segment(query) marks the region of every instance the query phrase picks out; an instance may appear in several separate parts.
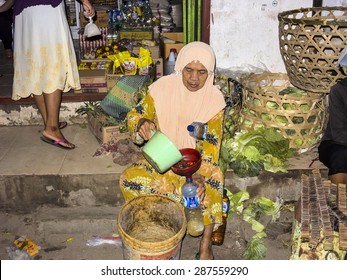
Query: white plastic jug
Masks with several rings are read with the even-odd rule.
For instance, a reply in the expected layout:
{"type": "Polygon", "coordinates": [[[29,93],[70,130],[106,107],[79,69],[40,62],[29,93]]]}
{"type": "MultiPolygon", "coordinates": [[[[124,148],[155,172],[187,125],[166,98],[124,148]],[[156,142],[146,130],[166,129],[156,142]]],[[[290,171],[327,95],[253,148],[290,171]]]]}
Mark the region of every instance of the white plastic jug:
{"type": "Polygon", "coordinates": [[[171,48],[173,49],[170,49],[170,53],[167,59],[165,60],[164,65],[164,75],[168,75],[174,72],[175,64],[176,60],[176,56],[177,50],[175,48],[171,48]]]}

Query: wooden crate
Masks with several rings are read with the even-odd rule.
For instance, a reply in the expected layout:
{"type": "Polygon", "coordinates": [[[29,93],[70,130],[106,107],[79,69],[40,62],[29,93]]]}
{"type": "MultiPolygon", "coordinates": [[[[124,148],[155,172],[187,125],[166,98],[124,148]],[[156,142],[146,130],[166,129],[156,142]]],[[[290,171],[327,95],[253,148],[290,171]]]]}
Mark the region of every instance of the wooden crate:
{"type": "Polygon", "coordinates": [[[95,117],[89,114],[87,116],[88,126],[90,130],[96,138],[97,139],[99,143],[109,143],[112,141],[117,141],[122,139],[126,139],[130,138],[129,132],[121,132],[121,125],[109,126],[105,127],[100,124],[95,118],[95,117]]]}

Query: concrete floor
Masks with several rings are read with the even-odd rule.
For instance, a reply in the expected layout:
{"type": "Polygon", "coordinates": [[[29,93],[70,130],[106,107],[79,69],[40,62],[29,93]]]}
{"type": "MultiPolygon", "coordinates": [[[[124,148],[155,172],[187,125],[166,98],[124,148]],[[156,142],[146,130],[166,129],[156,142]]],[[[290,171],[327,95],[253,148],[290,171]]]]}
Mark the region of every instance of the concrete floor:
{"type": "Polygon", "coordinates": [[[0,175],[58,175],[81,174],[101,174],[120,173],[123,169],[121,166],[114,164],[111,157],[93,157],[93,154],[100,145],[95,137],[91,132],[86,125],[68,125],[64,130],[64,134],[67,139],[76,144],[75,150],[67,150],[61,149],[43,142],[40,138],[43,126],[6,126],[0,127],[0,175]]]}

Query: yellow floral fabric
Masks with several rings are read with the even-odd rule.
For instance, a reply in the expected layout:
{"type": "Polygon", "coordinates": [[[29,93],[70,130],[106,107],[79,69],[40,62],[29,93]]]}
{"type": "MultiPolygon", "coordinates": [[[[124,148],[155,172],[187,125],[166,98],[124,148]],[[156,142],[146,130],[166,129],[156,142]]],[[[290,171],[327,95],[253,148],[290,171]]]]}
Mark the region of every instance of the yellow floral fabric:
{"type": "MultiPolygon", "coordinates": [[[[205,140],[197,140],[196,149],[202,154],[202,163],[200,168],[197,172],[205,177],[206,196],[201,206],[205,225],[215,223],[216,227],[222,223],[222,195],[224,183],[224,175],[218,165],[219,154],[223,130],[223,121],[224,111],[222,110],[208,122],[208,132],[205,140]]],[[[181,187],[185,182],[185,177],[177,175],[170,170],[163,174],[158,173],[144,158],[129,167],[122,173],[120,180],[120,189],[126,201],[143,194],[158,194],[166,196],[180,203],[182,200],[181,187]]],[[[156,125],[158,129],[160,129],[155,111],[154,103],[152,97],[148,94],[139,104],[128,113],[128,125],[131,137],[134,141],[138,122],[142,118],[146,118],[152,120],[156,125]]]]}

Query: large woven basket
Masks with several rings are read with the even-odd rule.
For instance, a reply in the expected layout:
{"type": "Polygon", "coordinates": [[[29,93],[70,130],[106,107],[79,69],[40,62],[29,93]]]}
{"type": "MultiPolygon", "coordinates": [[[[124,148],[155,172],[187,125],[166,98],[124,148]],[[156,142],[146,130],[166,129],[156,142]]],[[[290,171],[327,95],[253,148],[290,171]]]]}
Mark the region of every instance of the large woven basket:
{"type": "Polygon", "coordinates": [[[319,8],[307,8],[288,11],[283,12],[278,15],[279,23],[279,35],[280,51],[290,80],[293,85],[299,88],[313,92],[324,93],[328,93],[332,85],[345,76],[341,69],[336,64],[343,48],[347,46],[347,7],[321,7],[319,8]]]}
{"type": "Polygon", "coordinates": [[[289,80],[287,74],[279,73],[265,73],[251,75],[242,81],[244,89],[244,98],[239,125],[239,130],[251,131],[260,127],[276,127],[280,133],[290,141],[290,147],[301,153],[316,147],[320,140],[326,125],[327,115],[327,107],[326,94],[321,94],[304,91],[302,95],[298,97],[286,94],[282,95],[283,90],[293,87],[289,80]]]}

